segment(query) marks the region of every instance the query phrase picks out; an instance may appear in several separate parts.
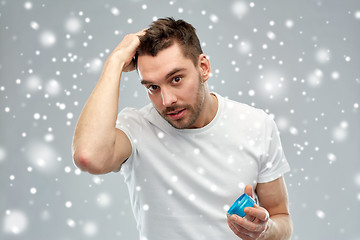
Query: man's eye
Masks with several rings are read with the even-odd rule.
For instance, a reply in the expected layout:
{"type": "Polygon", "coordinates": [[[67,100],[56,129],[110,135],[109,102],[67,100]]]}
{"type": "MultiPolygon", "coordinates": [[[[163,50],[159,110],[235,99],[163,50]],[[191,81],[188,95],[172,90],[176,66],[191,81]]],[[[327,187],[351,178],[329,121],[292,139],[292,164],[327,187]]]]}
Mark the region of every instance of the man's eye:
{"type": "Polygon", "coordinates": [[[148,88],[149,91],[154,91],[158,89],[159,87],[155,85],[150,85],[148,88]]]}
{"type": "Polygon", "coordinates": [[[181,77],[174,77],[172,80],[173,83],[177,83],[183,78],[181,77]]]}

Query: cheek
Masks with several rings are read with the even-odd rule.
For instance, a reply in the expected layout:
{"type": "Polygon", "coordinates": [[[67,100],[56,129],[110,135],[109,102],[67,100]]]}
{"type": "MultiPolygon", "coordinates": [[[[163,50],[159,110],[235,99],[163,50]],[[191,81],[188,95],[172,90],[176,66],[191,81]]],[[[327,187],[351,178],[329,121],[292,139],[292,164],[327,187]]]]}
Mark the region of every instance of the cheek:
{"type": "Polygon", "coordinates": [[[162,100],[160,95],[158,94],[152,94],[149,92],[147,92],[148,97],[149,99],[152,103],[156,109],[160,109],[162,105],[162,100]]]}

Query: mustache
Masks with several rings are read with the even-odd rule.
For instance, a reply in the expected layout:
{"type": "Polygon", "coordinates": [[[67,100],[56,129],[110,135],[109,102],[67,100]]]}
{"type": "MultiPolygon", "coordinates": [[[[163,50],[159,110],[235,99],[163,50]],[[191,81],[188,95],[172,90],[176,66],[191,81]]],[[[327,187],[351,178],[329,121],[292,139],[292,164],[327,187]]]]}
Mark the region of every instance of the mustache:
{"type": "Polygon", "coordinates": [[[161,112],[165,115],[169,114],[168,113],[180,110],[187,108],[189,108],[189,106],[187,105],[174,105],[176,106],[168,107],[164,110],[161,112]]]}

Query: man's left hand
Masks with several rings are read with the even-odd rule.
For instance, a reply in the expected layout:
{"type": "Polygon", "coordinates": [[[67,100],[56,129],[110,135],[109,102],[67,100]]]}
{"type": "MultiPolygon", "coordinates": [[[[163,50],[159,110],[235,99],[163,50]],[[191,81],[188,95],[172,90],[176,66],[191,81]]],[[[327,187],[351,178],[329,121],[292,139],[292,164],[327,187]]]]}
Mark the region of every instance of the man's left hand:
{"type": "MultiPolygon", "coordinates": [[[[231,215],[227,214],[228,224],[230,228],[236,235],[244,240],[251,240],[258,239],[266,230],[268,226],[269,218],[269,213],[266,209],[256,205],[252,207],[248,207],[243,210],[247,215],[243,218],[235,214],[231,215]]],[[[244,192],[251,196],[252,196],[252,186],[247,185],[244,192]]]]}

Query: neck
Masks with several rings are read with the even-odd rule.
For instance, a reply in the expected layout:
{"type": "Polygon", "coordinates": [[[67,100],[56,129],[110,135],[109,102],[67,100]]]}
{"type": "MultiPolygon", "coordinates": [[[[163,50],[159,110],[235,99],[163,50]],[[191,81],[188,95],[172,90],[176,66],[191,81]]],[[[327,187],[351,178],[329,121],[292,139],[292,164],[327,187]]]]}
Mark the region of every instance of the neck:
{"type": "Polygon", "coordinates": [[[206,83],[205,82],[204,91],[205,96],[203,108],[202,109],[198,120],[200,120],[195,128],[199,128],[203,127],[207,125],[213,120],[216,115],[218,108],[218,101],[215,95],[209,92],[208,88],[206,83]]]}

